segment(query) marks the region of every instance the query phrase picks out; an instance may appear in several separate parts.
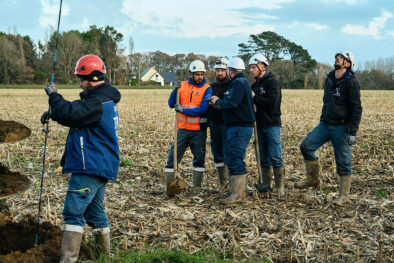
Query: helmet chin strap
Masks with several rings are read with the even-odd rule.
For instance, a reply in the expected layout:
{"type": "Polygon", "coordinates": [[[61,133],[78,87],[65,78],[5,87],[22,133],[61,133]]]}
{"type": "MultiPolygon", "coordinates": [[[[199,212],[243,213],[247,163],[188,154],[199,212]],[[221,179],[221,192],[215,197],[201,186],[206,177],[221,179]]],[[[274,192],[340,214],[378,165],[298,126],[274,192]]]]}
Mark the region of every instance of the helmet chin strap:
{"type": "Polygon", "coordinates": [[[264,71],[263,69],[262,71],[258,65],[257,63],[256,65],[259,71],[259,73],[256,78],[255,76],[255,78],[257,81],[260,77],[261,73],[266,71],[264,67],[264,71]]]}

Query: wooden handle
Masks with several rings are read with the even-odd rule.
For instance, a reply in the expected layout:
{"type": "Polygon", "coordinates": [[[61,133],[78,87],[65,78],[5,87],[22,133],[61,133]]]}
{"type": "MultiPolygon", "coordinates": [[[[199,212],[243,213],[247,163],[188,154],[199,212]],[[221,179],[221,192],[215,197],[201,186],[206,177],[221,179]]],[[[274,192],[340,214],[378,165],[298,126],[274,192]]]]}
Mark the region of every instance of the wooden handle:
{"type": "MultiPolygon", "coordinates": [[[[260,155],[258,139],[257,124],[255,120],[254,125],[254,129],[255,145],[256,143],[255,147],[256,157],[257,165],[259,176],[260,177],[262,176],[262,171],[260,159],[260,155]]],[[[255,104],[254,105],[254,111],[256,112],[257,110],[255,104]]],[[[261,178],[259,178],[260,179],[261,181],[261,178]]]]}
{"type": "MultiPolygon", "coordinates": [[[[174,163],[174,169],[175,173],[176,173],[178,165],[177,164],[177,139],[178,121],[178,112],[175,112],[175,117],[174,140],[174,149],[173,153],[174,153],[173,159],[174,163]]],[[[180,98],[180,93],[178,88],[176,91],[176,104],[179,104],[180,98]]]]}

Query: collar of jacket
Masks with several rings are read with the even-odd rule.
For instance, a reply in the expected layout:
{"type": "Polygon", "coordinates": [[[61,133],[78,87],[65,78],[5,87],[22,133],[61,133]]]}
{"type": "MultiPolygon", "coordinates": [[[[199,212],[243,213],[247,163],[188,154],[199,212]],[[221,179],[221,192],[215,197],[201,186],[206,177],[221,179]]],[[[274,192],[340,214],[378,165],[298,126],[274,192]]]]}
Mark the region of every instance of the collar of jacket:
{"type": "Polygon", "coordinates": [[[231,82],[232,82],[238,78],[242,78],[241,77],[243,78],[244,77],[243,73],[239,73],[235,75],[231,80],[231,82]]]}
{"type": "Polygon", "coordinates": [[[203,87],[207,82],[204,78],[203,82],[201,84],[197,84],[193,82],[192,78],[189,78],[188,81],[188,83],[196,87],[203,87]]]}
{"type": "Polygon", "coordinates": [[[106,85],[105,81],[104,83],[98,85],[87,89],[79,93],[81,99],[83,99],[87,97],[88,95],[101,88],[105,86],[106,85]]]}
{"type": "MultiPolygon", "coordinates": [[[[354,75],[352,71],[348,69],[339,79],[336,80],[351,78],[350,77],[354,75]]],[[[332,71],[328,74],[328,77],[333,80],[335,77],[335,70],[334,70],[332,71]]]]}

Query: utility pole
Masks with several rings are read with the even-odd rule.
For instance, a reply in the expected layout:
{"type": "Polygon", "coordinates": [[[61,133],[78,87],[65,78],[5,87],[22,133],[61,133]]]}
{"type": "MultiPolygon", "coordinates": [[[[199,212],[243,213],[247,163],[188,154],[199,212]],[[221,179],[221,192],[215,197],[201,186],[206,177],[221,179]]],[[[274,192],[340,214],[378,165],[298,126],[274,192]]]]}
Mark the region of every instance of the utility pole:
{"type": "Polygon", "coordinates": [[[137,78],[138,82],[138,87],[140,84],[140,73],[141,75],[140,69],[141,63],[141,59],[139,56],[138,61],[138,74],[137,78]]]}

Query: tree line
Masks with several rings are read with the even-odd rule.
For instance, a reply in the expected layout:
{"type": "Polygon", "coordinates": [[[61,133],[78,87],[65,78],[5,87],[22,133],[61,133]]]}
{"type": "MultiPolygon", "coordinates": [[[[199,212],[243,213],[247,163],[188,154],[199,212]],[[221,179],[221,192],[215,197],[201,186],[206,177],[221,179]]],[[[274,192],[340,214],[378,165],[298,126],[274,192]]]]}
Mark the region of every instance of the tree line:
{"type": "MultiPolygon", "coordinates": [[[[129,51],[126,55],[126,48],[120,46],[124,36],[112,26],[99,27],[92,25],[88,30],[81,32],[77,30],[66,31],[59,34],[55,78],[55,82],[66,84],[75,84],[79,81],[73,75],[76,61],[84,54],[96,54],[102,58],[107,67],[107,78],[116,85],[143,84],[138,82],[140,74],[148,67],[153,66],[159,72],[165,73],[170,72],[175,73],[178,80],[183,80],[187,78],[189,64],[196,59],[202,60],[208,67],[207,78],[209,82],[215,81],[214,65],[218,57],[192,53],[170,55],[160,50],[142,53],[134,51],[134,42],[132,38],[129,39],[129,51]]],[[[308,51],[301,46],[271,31],[266,31],[259,34],[251,34],[247,43],[239,43],[239,56],[243,58],[246,65],[252,55],[259,52],[266,56],[270,65],[268,69],[278,75],[283,88],[296,89],[323,89],[324,80],[329,71],[333,70],[333,66],[318,62],[311,57],[308,51]]],[[[0,84],[43,84],[48,82],[52,71],[54,51],[56,40],[56,32],[52,33],[45,42],[34,43],[30,36],[0,32],[0,84]]],[[[356,76],[358,77],[362,89],[394,89],[394,57],[369,61],[357,66],[356,76]]],[[[244,74],[252,81],[247,70],[244,74]]]]}

